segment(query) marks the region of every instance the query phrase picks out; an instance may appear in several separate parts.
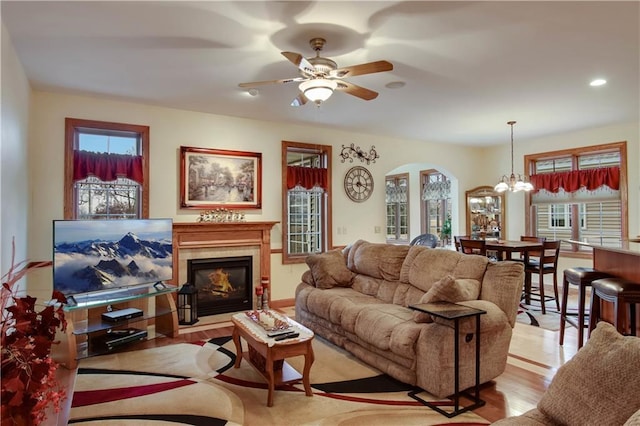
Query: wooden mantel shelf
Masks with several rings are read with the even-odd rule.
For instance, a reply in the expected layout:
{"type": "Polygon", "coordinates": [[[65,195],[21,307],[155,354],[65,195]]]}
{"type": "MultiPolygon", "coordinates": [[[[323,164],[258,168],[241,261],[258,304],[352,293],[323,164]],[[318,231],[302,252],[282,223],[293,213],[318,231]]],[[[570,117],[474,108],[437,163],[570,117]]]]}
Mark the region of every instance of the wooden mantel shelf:
{"type": "Polygon", "coordinates": [[[181,249],[256,246],[260,247],[260,275],[270,280],[270,259],[271,249],[270,244],[271,230],[278,221],[263,221],[259,222],[198,222],[188,223],[173,222],[173,257],[174,279],[179,279],[179,262],[181,249]]]}

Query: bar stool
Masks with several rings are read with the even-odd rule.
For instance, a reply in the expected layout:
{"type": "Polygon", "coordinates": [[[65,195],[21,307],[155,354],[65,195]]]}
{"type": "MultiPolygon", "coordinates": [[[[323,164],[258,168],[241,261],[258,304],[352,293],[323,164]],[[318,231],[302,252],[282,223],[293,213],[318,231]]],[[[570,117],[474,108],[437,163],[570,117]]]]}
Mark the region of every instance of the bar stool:
{"type": "Polygon", "coordinates": [[[588,323],[585,323],[585,318],[588,314],[585,312],[586,298],[586,289],[591,286],[593,281],[599,279],[611,276],[604,272],[598,271],[592,268],[584,267],[575,267],[564,270],[563,285],[562,302],[560,324],[560,330],[559,345],[562,346],[564,342],[565,326],[568,323],[578,329],[578,349],[582,348],[584,341],[584,329],[588,327],[588,323]],[[579,298],[578,302],[577,313],[567,313],[568,305],[569,284],[578,286],[579,298]],[[577,316],[577,319],[571,318],[571,316],[577,316]]]}
{"type": "Polygon", "coordinates": [[[597,323],[601,318],[601,300],[614,303],[614,325],[620,334],[625,334],[624,321],[626,317],[629,321],[631,335],[636,335],[636,310],[635,304],[640,303],[640,284],[621,278],[613,277],[596,280],[592,282],[592,289],[591,306],[589,326],[589,335],[595,327],[597,323]],[[627,305],[629,305],[629,317],[626,316],[627,312],[627,305]]]}

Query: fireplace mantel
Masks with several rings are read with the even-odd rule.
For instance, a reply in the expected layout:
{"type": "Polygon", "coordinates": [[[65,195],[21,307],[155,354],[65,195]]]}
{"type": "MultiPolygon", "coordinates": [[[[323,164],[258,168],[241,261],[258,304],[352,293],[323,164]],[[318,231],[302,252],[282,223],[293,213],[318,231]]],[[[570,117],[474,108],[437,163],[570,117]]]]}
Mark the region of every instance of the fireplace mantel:
{"type": "MultiPolygon", "coordinates": [[[[277,222],[268,222],[215,222],[173,223],[173,261],[174,281],[179,280],[180,251],[185,249],[208,248],[230,248],[248,246],[258,246],[260,253],[260,277],[266,277],[271,283],[270,272],[270,257],[271,253],[270,238],[270,231],[277,222]]],[[[173,284],[180,285],[179,281],[173,284]]]]}

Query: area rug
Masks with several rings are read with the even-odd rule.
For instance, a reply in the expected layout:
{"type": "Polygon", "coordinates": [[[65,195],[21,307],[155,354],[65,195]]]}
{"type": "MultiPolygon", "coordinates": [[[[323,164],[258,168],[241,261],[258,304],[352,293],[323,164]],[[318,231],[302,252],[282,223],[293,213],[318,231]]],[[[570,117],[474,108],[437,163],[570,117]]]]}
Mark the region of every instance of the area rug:
{"type": "MultiPolygon", "coordinates": [[[[229,336],[198,343],[183,343],[156,348],[113,354],[85,359],[80,362],[73,398],[69,424],[80,425],[159,425],[182,424],[210,426],[235,425],[369,425],[489,425],[487,421],[471,411],[450,419],[422,405],[407,395],[411,387],[401,383],[360,362],[348,353],[317,337],[313,341],[315,359],[310,374],[313,396],[306,397],[302,383],[278,387],[274,395],[274,406],[266,407],[267,391],[265,379],[244,359],[239,369],[234,368],[235,349],[229,336]]],[[[301,372],[304,362],[304,357],[295,357],[287,360],[291,366],[301,372]]],[[[451,400],[436,399],[423,392],[419,396],[443,406],[451,406],[451,400]]]]}
{"type": "Polygon", "coordinates": [[[560,326],[560,315],[555,305],[555,301],[549,301],[545,306],[546,310],[546,314],[542,314],[541,308],[539,303],[531,304],[520,303],[516,320],[519,323],[540,327],[548,330],[555,331],[559,330],[560,326]]]}

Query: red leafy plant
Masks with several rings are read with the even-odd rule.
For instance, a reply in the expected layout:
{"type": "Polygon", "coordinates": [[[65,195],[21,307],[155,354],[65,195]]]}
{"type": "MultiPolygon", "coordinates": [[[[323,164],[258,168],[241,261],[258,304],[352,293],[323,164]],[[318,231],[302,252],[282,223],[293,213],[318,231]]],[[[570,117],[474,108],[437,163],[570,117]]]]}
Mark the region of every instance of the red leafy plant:
{"type": "Polygon", "coordinates": [[[57,330],[65,331],[66,323],[62,304],[67,302],[62,293],[53,291],[52,301],[44,306],[36,307],[36,298],[25,296],[18,297],[17,284],[30,270],[50,266],[51,262],[47,261],[15,264],[15,245],[12,245],[11,269],[2,277],[2,285],[0,289],[1,327],[1,411],[2,425],[38,425],[46,419],[46,409],[49,404],[53,404],[54,410],[59,413],[61,404],[66,397],[66,390],[56,381],[55,372],[58,365],[51,357],[51,350],[54,343],[57,330]]]}

